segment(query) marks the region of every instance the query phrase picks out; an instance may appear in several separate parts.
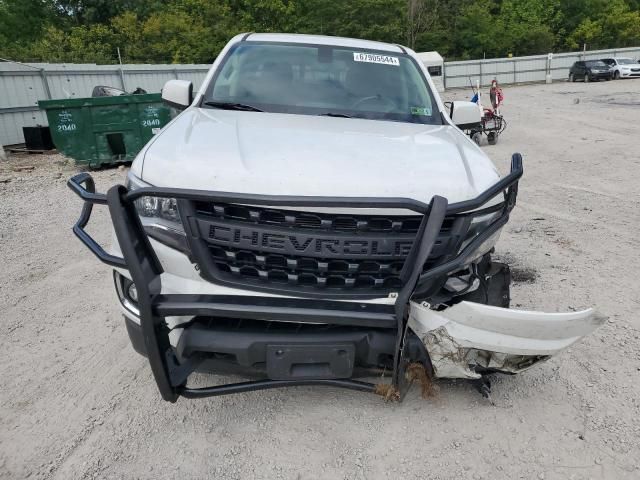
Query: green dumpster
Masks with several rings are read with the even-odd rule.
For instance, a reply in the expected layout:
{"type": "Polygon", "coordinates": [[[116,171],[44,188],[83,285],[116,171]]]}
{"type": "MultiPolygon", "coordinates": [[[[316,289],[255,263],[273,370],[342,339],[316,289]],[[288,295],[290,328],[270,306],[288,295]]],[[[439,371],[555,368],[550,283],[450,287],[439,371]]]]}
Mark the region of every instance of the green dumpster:
{"type": "Polygon", "coordinates": [[[107,97],[81,98],[39,101],[38,106],[46,111],[53,142],[58,150],[81,164],[95,167],[133,159],[142,148],[171,118],[171,109],[162,102],[160,94],[144,94],[107,97]]]}

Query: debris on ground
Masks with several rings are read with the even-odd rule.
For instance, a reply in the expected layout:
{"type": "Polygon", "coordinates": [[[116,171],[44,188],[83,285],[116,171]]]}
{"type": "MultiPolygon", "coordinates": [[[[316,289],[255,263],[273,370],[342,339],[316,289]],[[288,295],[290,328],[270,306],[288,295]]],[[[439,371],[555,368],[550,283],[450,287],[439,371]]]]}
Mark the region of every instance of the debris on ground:
{"type": "Polygon", "coordinates": [[[34,170],[35,170],[35,166],[31,165],[27,165],[23,166],[18,166],[12,167],[12,170],[15,172],[30,172],[34,170]]]}
{"type": "Polygon", "coordinates": [[[383,397],[387,401],[400,401],[400,392],[391,384],[384,383],[380,383],[375,385],[374,393],[383,397]]]}
{"type": "Polygon", "coordinates": [[[416,383],[420,386],[422,398],[426,399],[435,397],[439,393],[439,388],[434,384],[427,371],[424,365],[420,363],[412,363],[407,366],[406,376],[407,381],[411,384],[416,383]]]}

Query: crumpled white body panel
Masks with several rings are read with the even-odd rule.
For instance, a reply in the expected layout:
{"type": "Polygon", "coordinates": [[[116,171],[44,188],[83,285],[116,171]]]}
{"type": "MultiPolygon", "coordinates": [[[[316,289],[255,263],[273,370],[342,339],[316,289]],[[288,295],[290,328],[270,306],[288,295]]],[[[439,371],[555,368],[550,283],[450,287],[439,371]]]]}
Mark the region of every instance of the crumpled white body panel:
{"type": "Polygon", "coordinates": [[[560,352],[581,338],[591,333],[607,320],[594,309],[564,313],[548,313],[508,309],[469,302],[462,302],[442,311],[435,311],[426,306],[411,302],[409,326],[424,343],[433,364],[435,376],[442,378],[479,378],[480,374],[474,371],[474,366],[511,373],[517,373],[560,352]]]}

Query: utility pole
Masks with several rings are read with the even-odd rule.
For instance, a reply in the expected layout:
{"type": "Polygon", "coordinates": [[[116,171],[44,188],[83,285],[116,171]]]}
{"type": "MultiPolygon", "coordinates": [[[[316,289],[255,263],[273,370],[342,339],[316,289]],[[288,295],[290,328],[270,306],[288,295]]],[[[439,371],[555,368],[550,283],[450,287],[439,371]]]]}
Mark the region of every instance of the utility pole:
{"type": "Polygon", "coordinates": [[[407,18],[408,28],[407,43],[410,48],[413,49],[415,48],[415,42],[417,34],[420,29],[421,25],[422,4],[422,0],[407,0],[407,18]]]}
{"type": "Polygon", "coordinates": [[[411,49],[415,49],[417,39],[420,34],[433,27],[439,15],[440,0],[407,0],[406,7],[407,25],[407,44],[411,49]]]}
{"type": "Polygon", "coordinates": [[[119,59],[120,68],[118,69],[120,77],[122,90],[126,91],[126,85],[124,72],[122,68],[122,62],[121,55],[119,47],[117,47],[118,61],[119,59]]]}

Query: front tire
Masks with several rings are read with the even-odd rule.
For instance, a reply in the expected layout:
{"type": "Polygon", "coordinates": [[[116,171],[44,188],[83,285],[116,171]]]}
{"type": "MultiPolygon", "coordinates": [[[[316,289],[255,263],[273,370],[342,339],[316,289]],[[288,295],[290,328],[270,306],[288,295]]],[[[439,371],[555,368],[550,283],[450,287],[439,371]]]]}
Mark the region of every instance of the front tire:
{"type": "Polygon", "coordinates": [[[587,83],[591,82],[590,81],[589,75],[587,74],[585,74],[584,78],[584,82],[587,83]]]}
{"type": "Polygon", "coordinates": [[[620,72],[618,71],[614,71],[613,75],[613,79],[615,80],[619,80],[620,78],[620,72]]]}
{"type": "Polygon", "coordinates": [[[573,73],[570,73],[569,76],[569,82],[574,82],[576,81],[575,77],[573,73]]]}

